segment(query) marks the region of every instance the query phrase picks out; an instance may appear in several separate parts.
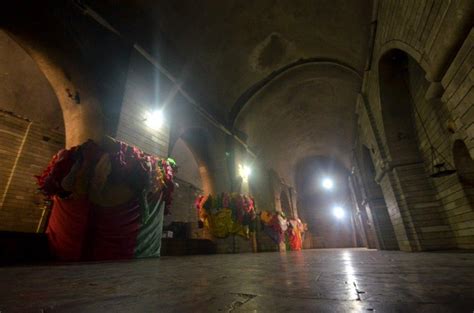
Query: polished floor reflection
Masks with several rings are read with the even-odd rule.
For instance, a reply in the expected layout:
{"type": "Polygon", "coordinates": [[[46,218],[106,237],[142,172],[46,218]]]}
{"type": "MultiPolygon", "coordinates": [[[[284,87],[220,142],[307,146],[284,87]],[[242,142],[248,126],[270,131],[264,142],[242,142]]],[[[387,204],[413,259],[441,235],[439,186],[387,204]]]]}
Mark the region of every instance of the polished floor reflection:
{"type": "Polygon", "coordinates": [[[335,249],[330,250],[306,250],[302,252],[248,254],[178,257],[109,263],[0,268],[0,309],[1,313],[18,312],[50,313],[55,312],[431,312],[474,312],[474,253],[412,253],[351,249],[335,249]]]}

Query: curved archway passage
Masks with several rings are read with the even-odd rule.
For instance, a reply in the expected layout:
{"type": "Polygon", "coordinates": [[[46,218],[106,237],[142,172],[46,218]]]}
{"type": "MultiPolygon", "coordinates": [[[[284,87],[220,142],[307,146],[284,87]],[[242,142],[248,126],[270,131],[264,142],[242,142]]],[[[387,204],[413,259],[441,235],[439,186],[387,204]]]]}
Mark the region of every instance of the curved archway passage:
{"type": "MultiPolygon", "coordinates": [[[[451,229],[445,217],[443,207],[437,196],[438,192],[429,176],[431,161],[426,154],[426,147],[429,147],[429,139],[426,135],[424,123],[427,119],[419,114],[418,105],[427,107],[424,96],[429,84],[424,77],[424,73],[417,63],[401,50],[392,50],[385,54],[379,62],[380,95],[385,136],[392,171],[383,177],[381,184],[401,250],[426,250],[451,248],[453,244],[451,229]]],[[[436,124],[436,115],[432,119],[436,124]]]]}
{"type": "Polygon", "coordinates": [[[210,149],[209,144],[209,137],[205,129],[198,128],[191,128],[182,133],[178,140],[183,140],[182,141],[186,146],[192,154],[192,156],[196,163],[198,167],[199,172],[199,176],[202,184],[202,191],[207,194],[210,194],[214,192],[214,185],[213,178],[211,175],[211,171],[212,165],[210,149]]]}
{"type": "Polygon", "coordinates": [[[176,162],[179,168],[174,179],[178,184],[173,196],[174,199],[171,210],[171,215],[165,217],[165,226],[175,230],[184,228],[185,226],[187,230],[182,232],[180,231],[175,235],[180,236],[179,233],[184,237],[185,233],[192,238],[204,238],[209,239],[210,235],[205,228],[198,228],[198,215],[195,206],[196,197],[202,194],[209,194],[213,193],[212,182],[207,161],[209,159],[206,138],[200,129],[189,129],[182,134],[176,141],[173,146],[170,155],[176,162]],[[173,227],[169,225],[173,223],[173,227]]]}
{"type": "Polygon", "coordinates": [[[171,215],[165,217],[165,223],[168,224],[172,222],[187,223],[192,223],[196,224],[198,220],[196,209],[194,207],[194,202],[197,196],[203,193],[203,181],[201,177],[200,167],[191,150],[184,141],[180,137],[175,144],[171,153],[171,157],[178,163],[178,172],[176,173],[175,180],[178,184],[173,197],[174,199],[172,204],[171,215]]]}
{"type": "Polygon", "coordinates": [[[288,185],[294,185],[294,175],[297,161],[307,157],[317,155],[327,155],[336,157],[349,168],[355,117],[354,112],[356,96],[361,84],[359,77],[352,72],[333,64],[319,63],[303,64],[286,71],[269,82],[252,97],[240,113],[235,122],[235,127],[248,136],[247,143],[265,163],[266,167],[274,169],[288,185]]]}
{"type": "Polygon", "coordinates": [[[470,201],[471,209],[474,209],[474,161],[471,156],[465,144],[462,140],[456,140],[453,146],[453,157],[458,176],[464,190],[470,201]]]}
{"type": "Polygon", "coordinates": [[[296,174],[296,185],[298,192],[298,212],[301,217],[308,225],[309,235],[311,238],[312,248],[326,248],[355,247],[361,237],[354,227],[352,212],[352,205],[348,185],[348,171],[341,163],[333,159],[325,157],[309,157],[298,162],[296,174]],[[330,190],[325,189],[322,185],[323,178],[330,178],[333,182],[333,188],[330,190]],[[342,214],[336,211],[342,211],[342,214]]]}
{"type": "Polygon", "coordinates": [[[176,176],[179,180],[188,182],[197,188],[203,191],[203,182],[202,180],[200,166],[193,153],[191,149],[187,145],[183,139],[179,138],[175,144],[173,149],[171,153],[171,157],[178,163],[179,169],[176,176]]]}
{"type": "Polygon", "coordinates": [[[0,29],[0,67],[2,71],[0,78],[0,224],[0,230],[9,231],[38,232],[43,230],[45,217],[48,213],[43,202],[43,196],[36,192],[37,188],[33,175],[38,175],[57,151],[64,147],[65,141],[62,111],[57,98],[47,79],[36,63],[23,48],[19,45],[5,32],[0,29]]]}

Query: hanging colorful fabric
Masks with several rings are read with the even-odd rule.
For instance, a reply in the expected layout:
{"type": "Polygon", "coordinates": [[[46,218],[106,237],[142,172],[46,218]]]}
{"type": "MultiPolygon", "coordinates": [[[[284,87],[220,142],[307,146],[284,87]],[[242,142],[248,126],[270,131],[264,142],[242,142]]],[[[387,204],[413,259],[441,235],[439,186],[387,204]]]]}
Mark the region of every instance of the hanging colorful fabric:
{"type": "Polygon", "coordinates": [[[174,187],[173,179],[176,167],[173,159],[160,159],[147,154],[137,148],[109,138],[100,145],[90,140],[79,146],[66,150],[62,150],[55,155],[46,169],[37,178],[39,189],[52,204],[51,216],[46,231],[52,252],[57,259],[67,261],[92,260],[127,259],[137,257],[154,257],[160,254],[163,214],[171,204],[174,187]]]}
{"type": "Polygon", "coordinates": [[[209,229],[212,235],[217,238],[225,238],[231,235],[238,235],[248,239],[250,236],[250,232],[255,230],[255,219],[256,217],[254,201],[252,197],[235,193],[222,193],[218,195],[199,196],[195,201],[195,204],[201,224],[205,227],[209,229]]]}

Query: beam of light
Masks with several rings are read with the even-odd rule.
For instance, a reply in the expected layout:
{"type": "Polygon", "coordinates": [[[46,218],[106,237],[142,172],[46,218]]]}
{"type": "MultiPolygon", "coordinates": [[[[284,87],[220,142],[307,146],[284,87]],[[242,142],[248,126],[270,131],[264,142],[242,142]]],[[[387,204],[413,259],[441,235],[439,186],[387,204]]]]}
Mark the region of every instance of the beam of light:
{"type": "Polygon", "coordinates": [[[322,185],[324,189],[329,190],[330,190],[334,187],[334,183],[332,179],[328,178],[324,178],[322,181],[322,185]]]}
{"type": "Polygon", "coordinates": [[[162,126],[164,122],[164,116],[162,111],[160,110],[155,110],[157,111],[149,112],[147,113],[144,121],[146,126],[147,126],[153,130],[159,130],[162,126]]]}

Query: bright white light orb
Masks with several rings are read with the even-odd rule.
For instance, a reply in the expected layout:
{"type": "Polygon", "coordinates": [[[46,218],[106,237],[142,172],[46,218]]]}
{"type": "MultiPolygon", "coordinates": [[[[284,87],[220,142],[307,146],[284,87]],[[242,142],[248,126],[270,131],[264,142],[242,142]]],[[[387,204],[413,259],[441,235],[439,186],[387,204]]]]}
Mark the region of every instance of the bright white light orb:
{"type": "Polygon", "coordinates": [[[244,166],[243,169],[243,174],[248,177],[249,175],[250,177],[251,171],[251,170],[249,166],[244,166]]]}
{"type": "Polygon", "coordinates": [[[337,206],[333,208],[333,214],[337,219],[341,219],[345,216],[345,212],[341,207],[337,206]]]}
{"type": "Polygon", "coordinates": [[[325,178],[322,180],[322,184],[323,188],[328,189],[326,190],[331,190],[333,188],[334,184],[333,180],[329,178],[325,178]]]}
{"type": "Polygon", "coordinates": [[[145,119],[145,123],[147,126],[153,130],[157,130],[161,128],[164,122],[164,118],[163,113],[161,110],[157,110],[152,112],[147,113],[145,119]]]}
{"type": "Polygon", "coordinates": [[[239,165],[239,173],[242,178],[245,182],[248,181],[248,178],[251,174],[251,168],[249,166],[245,165],[239,165]]]}

